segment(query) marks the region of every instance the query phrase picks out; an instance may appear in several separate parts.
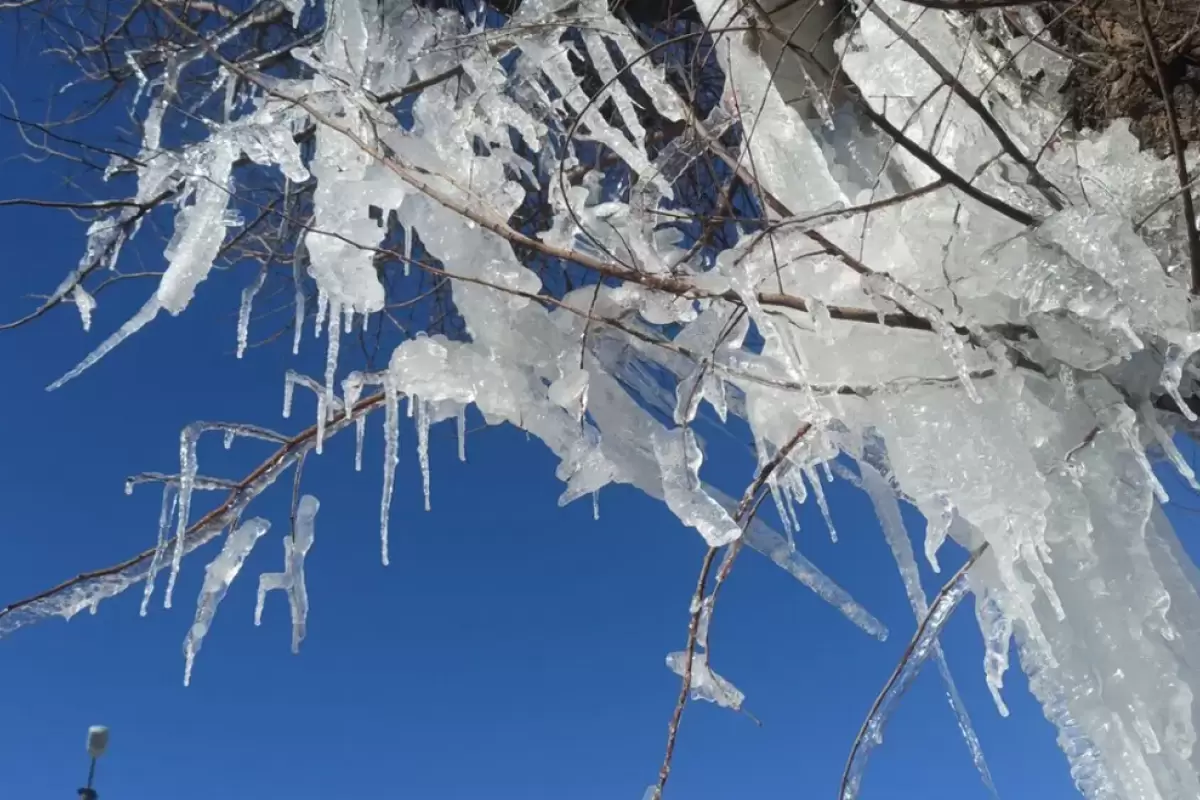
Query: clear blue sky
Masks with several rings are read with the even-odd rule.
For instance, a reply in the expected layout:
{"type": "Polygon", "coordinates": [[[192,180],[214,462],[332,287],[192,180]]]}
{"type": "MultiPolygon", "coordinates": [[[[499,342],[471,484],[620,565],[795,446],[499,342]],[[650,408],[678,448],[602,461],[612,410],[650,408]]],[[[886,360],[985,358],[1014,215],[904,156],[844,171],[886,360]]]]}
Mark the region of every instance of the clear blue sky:
{"type": "MultiPolygon", "coordinates": [[[[113,742],[96,781],[103,800],[411,798],[415,800],[637,800],[656,774],[679,681],[663,665],[663,655],[684,645],[688,602],[703,549],[698,535],[681,527],[663,507],[624,487],[604,490],[598,523],[587,501],[559,510],[553,461],[543,447],[509,428],[481,431],[468,438],[468,464],[457,462],[452,423],[436,427],[432,438],[433,512],[423,513],[414,434],[406,427],[392,519],[392,567],[379,564],[380,420],[373,419],[362,474],[352,472],[352,439],[337,440],[309,464],[305,488],[323,501],[308,567],[309,633],[299,657],[290,656],[286,601],[272,595],[261,629],[251,624],[257,575],[281,567],[288,490],[281,485],[254,509],[274,523],[225,600],[186,690],[181,649],[211,546],[187,561],[172,609],[139,618],[137,589],[68,624],[53,620],[0,640],[0,797],[27,800],[70,798],[85,776],[84,733],[91,723],[111,726],[113,742]]],[[[289,365],[319,375],[325,344],[308,339],[298,360],[283,343],[234,359],[236,295],[252,276],[234,273],[204,285],[187,315],[155,323],[82,378],[49,396],[42,389],[120,324],[153,286],[136,282],[100,299],[93,334],[83,334],[73,308],[60,308],[35,325],[0,335],[2,454],[0,458],[0,603],[10,602],[80,572],[113,562],[153,544],[159,499],[153,487],[125,497],[121,483],[128,473],[177,469],[177,430],[195,419],[235,420],[296,429],[311,420],[313,402],[298,399],[295,419],[281,420],[282,374],[289,365]]],[[[840,483],[830,494],[842,541],[834,546],[814,509],[806,509],[801,549],[892,629],[886,644],[874,641],[757,554],[742,558],[722,600],[712,634],[715,667],[747,693],[747,706],[763,723],[697,702],[686,712],[668,796],[680,800],[832,798],[854,733],[915,627],[901,583],[866,497],[840,483]]],[[[1014,668],[1006,692],[1013,716],[1000,719],[984,686],[980,642],[969,603],[947,627],[946,648],[1003,798],[1076,797],[1049,726],[1014,668]]],[[[897,800],[984,797],[933,668],[928,668],[906,698],[868,772],[863,797],[897,800]]],[[[62,212],[0,208],[0,307],[5,321],[30,306],[23,293],[50,290],[79,257],[83,229],[62,212]]],[[[66,198],[58,164],[18,161],[15,131],[0,125],[0,194],[66,198]]],[[[200,449],[202,471],[235,477],[265,451],[241,442],[228,454],[215,441],[200,449]]],[[[0,80],[25,102],[44,77],[12,52],[10,30],[0,48],[0,80]]],[[[707,474],[731,491],[739,492],[753,465],[735,445],[718,444],[707,474]]],[[[1196,534],[1193,515],[1172,512],[1186,543],[1196,534]]],[[[920,546],[921,525],[910,515],[910,531],[920,546]]]]}

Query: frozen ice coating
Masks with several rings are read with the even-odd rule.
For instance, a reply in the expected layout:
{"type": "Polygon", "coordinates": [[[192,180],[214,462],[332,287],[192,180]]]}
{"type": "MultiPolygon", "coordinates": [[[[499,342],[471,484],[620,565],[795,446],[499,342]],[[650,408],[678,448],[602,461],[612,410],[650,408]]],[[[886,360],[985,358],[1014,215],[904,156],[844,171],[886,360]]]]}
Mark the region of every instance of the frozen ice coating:
{"type": "Polygon", "coordinates": [[[96,306],[96,302],[93,296],[86,291],[81,284],[76,284],[72,291],[72,300],[76,306],[80,315],[82,326],[85,331],[89,331],[91,326],[93,312],[96,306]]]}
{"type": "MultiPolygon", "coordinates": [[[[745,698],[744,694],[731,683],[712,670],[707,663],[707,655],[703,652],[697,652],[692,654],[691,665],[691,697],[714,703],[720,706],[736,710],[740,709],[745,698]]],[[[665,658],[669,669],[678,675],[683,675],[687,661],[687,652],[672,652],[665,658]]]]}
{"type": "Polygon", "coordinates": [[[256,517],[244,523],[227,536],[220,552],[206,568],[205,576],[197,604],[196,617],[184,641],[185,665],[184,684],[189,686],[195,658],[201,648],[204,639],[210,629],[218,607],[256,542],[270,528],[270,522],[256,517]]]}
{"type": "MultiPolygon", "coordinates": [[[[295,282],[294,349],[316,346],[314,375],[287,373],[282,414],[290,416],[296,384],[314,395],[283,438],[253,426],[188,426],[181,435],[179,471],[166,486],[154,548],[112,574],[89,578],[18,610],[0,610],[0,634],[45,615],[69,616],[144,580],[147,603],[159,572],[170,569],[163,603],[168,605],[185,555],[234,527],[207,575],[188,663],[259,528],[235,522],[281,472],[353,425],[358,470],[367,434],[382,439],[381,559],[405,526],[392,513],[400,460],[416,455],[426,508],[431,496],[430,438],[434,425],[454,426],[461,460],[469,425],[513,425],[553,454],[563,505],[624,483],[659,501],[714,548],[743,541],[874,638],[888,635],[880,621],[802,552],[816,530],[799,531],[799,506],[807,502],[851,539],[826,478],[832,471],[862,489],[875,509],[916,619],[930,611],[917,560],[939,572],[953,550],[983,551],[968,576],[957,579],[872,725],[877,733],[924,660],[936,663],[958,725],[985,786],[989,770],[935,634],[967,591],[985,654],[977,671],[956,677],[986,685],[1005,714],[1007,669],[1020,667],[1058,736],[1078,788],[1092,800],[1200,798],[1196,692],[1200,684],[1200,603],[1196,576],[1161,508],[1169,500],[1151,459],[1200,485],[1174,437],[1195,434],[1200,336],[1182,253],[1174,164],[1141,149],[1125,121],[1101,131],[1064,132],[1055,94],[1026,91],[1040,70],[1061,83],[1063,66],[1026,39],[962,24],[960,17],[900,0],[854,1],[861,23],[821,57],[835,57],[877,114],[969,183],[953,187],[910,148],[893,143],[850,101],[819,99],[822,71],[769,41],[788,9],[698,0],[699,15],[726,30],[712,46],[714,92],[702,114],[678,90],[678,65],[645,47],[600,1],[525,0],[509,21],[428,11],[406,0],[323,0],[323,27],[290,55],[306,68],[295,79],[251,72],[212,120],[195,119],[185,145],[172,149],[171,110],[205,48],[176,53],[158,78],[141,80],[144,157],[130,172],[136,204],[163,196],[171,229],[163,276],[141,307],[50,388],[61,387],[153,322],[187,311],[207,280],[221,280],[231,229],[258,213],[237,197],[247,168],[261,187],[272,176],[305,202],[288,210],[303,224],[285,234],[295,282]],[[197,440],[206,429],[290,445],[213,520],[197,523],[193,492],[238,485],[199,472],[197,440]],[[740,222],[701,243],[686,182],[710,167],[749,186],[740,222]],[[706,441],[718,427],[746,446],[753,469],[737,487],[710,485],[706,441]],[[777,519],[735,523],[738,496],[801,430],[806,432],[762,488],[777,519]],[[1007,143],[966,104],[955,100],[912,42],[941,57],[1002,127],[1007,143]],[[394,322],[398,306],[410,315],[367,365],[356,340],[394,322]],[[903,502],[926,518],[916,554],[900,513],[903,502]],[[406,294],[435,286],[436,304],[406,294]],[[577,74],[580,60],[590,65],[600,85],[577,74]],[[1018,161],[1037,154],[1037,178],[1018,161]],[[664,118],[685,133],[664,138],[664,118]],[[1014,70],[996,71],[1019,48],[1014,70]]],[[[49,297],[94,324],[91,275],[115,266],[142,222],[133,206],[112,211],[89,226],[80,260],[49,297]]],[[[302,495],[281,571],[261,576],[257,617],[274,588],[288,595],[295,648],[306,626],[305,558],[310,554],[317,500],[302,495]]],[[[256,305],[264,312],[267,271],[238,274],[237,355],[246,353],[256,305]]],[[[692,693],[736,709],[742,695],[694,654],[692,693]]],[[[864,778],[855,760],[850,797],[864,778]]],[[[287,0],[285,18],[307,6],[287,0]]],[[[680,674],[683,652],[667,661],[680,674]]]]}

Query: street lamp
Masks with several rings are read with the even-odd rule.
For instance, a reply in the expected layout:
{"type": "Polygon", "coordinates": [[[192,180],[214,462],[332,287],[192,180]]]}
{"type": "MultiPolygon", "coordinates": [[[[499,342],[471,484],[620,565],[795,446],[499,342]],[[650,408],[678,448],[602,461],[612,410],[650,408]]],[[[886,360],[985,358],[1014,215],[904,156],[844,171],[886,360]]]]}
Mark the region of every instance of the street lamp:
{"type": "Polygon", "coordinates": [[[109,729],[104,726],[92,726],[88,728],[87,745],[87,750],[90,757],[90,764],[87,783],[85,787],[78,790],[79,800],[98,800],[98,794],[92,787],[97,759],[104,753],[107,747],[109,738],[109,729]]]}

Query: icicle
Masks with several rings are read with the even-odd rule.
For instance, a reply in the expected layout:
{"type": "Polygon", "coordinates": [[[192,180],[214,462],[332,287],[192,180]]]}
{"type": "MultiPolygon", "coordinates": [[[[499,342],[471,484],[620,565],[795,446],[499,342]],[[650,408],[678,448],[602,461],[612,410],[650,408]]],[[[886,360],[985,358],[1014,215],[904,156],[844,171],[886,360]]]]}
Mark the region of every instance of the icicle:
{"type": "Polygon", "coordinates": [[[90,330],[93,312],[96,306],[96,301],[83,287],[81,283],[77,283],[72,290],[72,299],[79,312],[83,329],[86,332],[90,330]]]}
{"type": "Polygon", "coordinates": [[[353,308],[349,308],[344,311],[343,326],[343,334],[350,335],[353,331],[354,312],[353,308]]]}
{"type": "Polygon", "coordinates": [[[465,442],[466,436],[466,406],[461,406],[458,410],[456,418],[457,432],[458,456],[460,462],[466,462],[466,456],[465,442]]]}
{"type": "MultiPolygon", "coordinates": [[[[1197,416],[1182,396],[1179,390],[1182,379],[1183,367],[1200,346],[1200,334],[1189,334],[1187,346],[1172,345],[1168,349],[1168,353],[1163,367],[1161,379],[1162,385],[1186,419],[1191,422],[1197,421],[1197,416]]],[[[87,326],[85,321],[85,331],[87,326]]]]}
{"type": "Polygon", "coordinates": [[[901,698],[915,679],[934,648],[941,631],[968,590],[968,568],[963,568],[940,594],[922,623],[909,654],[900,671],[868,718],[846,770],[847,779],[840,800],[853,800],[857,798],[870,752],[883,741],[882,731],[901,698]]]}
{"type": "Polygon", "coordinates": [[[321,503],[312,495],[304,495],[300,499],[296,509],[295,528],[292,536],[284,538],[285,564],[283,573],[267,573],[260,576],[254,619],[255,626],[260,625],[267,592],[276,589],[285,590],[288,596],[292,626],[292,636],[291,649],[294,654],[299,652],[300,643],[305,638],[308,600],[305,582],[304,567],[305,559],[314,542],[315,536],[315,519],[321,503]]]}
{"type": "Polygon", "coordinates": [[[398,462],[399,414],[398,405],[399,401],[397,389],[391,377],[387,376],[384,381],[385,399],[385,444],[383,486],[381,502],[381,542],[382,562],[385,566],[389,564],[388,543],[388,523],[394,484],[396,466],[398,462]]]}
{"type": "Polygon", "coordinates": [[[593,518],[594,522],[600,520],[599,501],[599,490],[592,492],[593,518]]]}
{"type": "MultiPolygon", "coordinates": [[[[364,383],[362,373],[356,371],[350,374],[343,382],[343,397],[347,415],[351,415],[360,398],[364,383]]],[[[366,414],[360,414],[354,417],[355,427],[355,471],[360,472],[362,468],[362,456],[365,433],[366,414]]]]}
{"type": "Polygon", "coordinates": [[[790,547],[795,548],[794,536],[790,516],[786,507],[786,499],[773,471],[767,478],[767,485],[788,541],[790,547]]]}
{"type": "MultiPolygon", "coordinates": [[[[869,463],[860,463],[862,486],[872,503],[897,566],[916,620],[920,622],[928,614],[928,606],[912,544],[905,527],[899,504],[891,488],[880,472],[869,463]]],[[[958,723],[959,728],[983,783],[993,797],[997,795],[993,780],[968,713],[961,699],[940,644],[933,642],[933,654],[940,674],[946,687],[947,698],[958,723]]]]}
{"type": "Polygon", "coordinates": [[[326,425],[334,406],[334,384],[339,350],[340,336],[340,304],[335,300],[330,302],[328,328],[327,333],[328,345],[326,363],[324,388],[319,401],[317,425],[316,450],[317,455],[322,454],[326,425]]]}
{"type": "Polygon", "coordinates": [[[953,520],[954,510],[950,501],[944,494],[938,493],[935,498],[938,505],[935,517],[935,512],[923,509],[927,522],[924,546],[924,553],[928,562],[935,573],[940,573],[940,565],[937,558],[937,554],[946,539],[953,520]]]}
{"type": "Polygon", "coordinates": [[[416,405],[416,423],[418,442],[418,453],[423,484],[424,498],[424,508],[427,512],[431,509],[430,498],[430,468],[428,446],[430,424],[428,403],[413,396],[410,405],[416,405]]]}
{"type": "Polygon", "coordinates": [[[677,425],[688,425],[693,421],[698,411],[700,403],[704,396],[703,388],[706,371],[709,367],[708,362],[701,362],[691,373],[679,382],[676,391],[676,401],[673,418],[677,425]]]}
{"type": "Polygon", "coordinates": [[[949,356],[955,368],[961,383],[969,399],[976,404],[982,403],[982,399],[979,394],[970,373],[963,344],[962,337],[939,316],[932,320],[942,340],[943,347],[949,356]]]}
{"type": "Polygon", "coordinates": [[[293,261],[294,300],[293,341],[292,354],[298,356],[303,330],[303,323],[306,311],[306,299],[303,287],[303,274],[300,257],[297,253],[293,261]]]}
{"type": "Polygon", "coordinates": [[[207,567],[205,577],[197,603],[196,616],[184,642],[185,663],[184,686],[189,685],[195,657],[201,648],[203,640],[211,626],[215,614],[230,585],[240,571],[246,558],[259,538],[269,529],[269,522],[260,518],[255,518],[243,524],[228,535],[220,553],[207,567]]]}
{"type": "Polygon", "coordinates": [[[1007,670],[1009,659],[1008,655],[1013,631],[1012,621],[1004,614],[991,589],[976,598],[975,612],[979,627],[984,638],[985,650],[984,662],[986,682],[1000,716],[1008,717],[1009,711],[1001,695],[1004,674],[1007,670]]]}
{"type": "Polygon", "coordinates": [[[190,510],[191,500],[198,468],[196,450],[199,429],[190,425],[182,430],[180,440],[179,515],[171,568],[164,597],[164,608],[171,608],[172,596],[182,560],[190,510]]]}
{"type": "Polygon", "coordinates": [[[811,485],[819,508],[830,534],[831,540],[836,543],[838,540],[837,532],[833,522],[831,513],[821,483],[820,479],[811,466],[805,466],[803,470],[811,485]]]}
{"type": "Polygon", "coordinates": [[[1197,481],[1195,473],[1175,444],[1170,434],[1159,424],[1155,410],[1148,400],[1142,402],[1142,417],[1144,422],[1176,470],[1184,479],[1193,490],[1200,491],[1200,485],[1197,481]]]}
{"type": "Polygon", "coordinates": [[[173,484],[168,483],[163,486],[162,501],[159,521],[157,543],[146,578],[142,602],[140,608],[140,616],[147,616],[149,604],[153,594],[156,576],[161,567],[161,563],[165,553],[168,533],[171,521],[175,511],[178,498],[176,490],[173,484]]]}
{"type": "Polygon", "coordinates": [[[726,508],[705,491],[699,479],[699,470],[703,460],[703,454],[690,428],[655,431],[651,443],[659,467],[664,498],[670,510],[685,524],[696,529],[710,547],[719,547],[730,543],[742,535],[742,529],[732,518],[726,508]]]}
{"type": "Polygon", "coordinates": [[[406,278],[410,275],[412,248],[413,230],[410,226],[405,232],[404,241],[403,273],[406,278]]]}
{"type": "Polygon", "coordinates": [[[234,442],[236,431],[231,428],[225,430],[223,438],[223,445],[225,450],[230,450],[234,442]]]}
{"type": "Polygon", "coordinates": [[[75,378],[95,364],[128,338],[138,332],[155,318],[162,307],[156,295],[150,298],[144,306],[119,329],[96,348],[86,358],[64,375],[47,387],[47,392],[56,390],[75,378]]]}
{"type": "Polygon", "coordinates": [[[1169,495],[1157,477],[1135,430],[1137,420],[1137,416],[1134,411],[1126,406],[1121,406],[1115,410],[1115,419],[1112,424],[1113,428],[1122,436],[1131,452],[1145,473],[1157,500],[1164,505],[1169,501],[1169,495]]]}
{"type": "Polygon", "coordinates": [[[290,418],[294,393],[294,388],[295,384],[292,373],[289,372],[285,377],[285,385],[283,405],[283,412],[282,414],[285,419],[290,418]]]}
{"type": "Polygon", "coordinates": [[[252,309],[253,300],[265,282],[268,271],[264,269],[259,272],[256,281],[242,291],[237,328],[237,346],[236,357],[241,360],[247,347],[250,320],[252,309]]]}
{"type": "Polygon", "coordinates": [[[318,287],[318,302],[317,311],[314,323],[314,337],[318,339],[325,324],[326,315],[329,311],[329,306],[330,298],[323,288],[318,287]]]}

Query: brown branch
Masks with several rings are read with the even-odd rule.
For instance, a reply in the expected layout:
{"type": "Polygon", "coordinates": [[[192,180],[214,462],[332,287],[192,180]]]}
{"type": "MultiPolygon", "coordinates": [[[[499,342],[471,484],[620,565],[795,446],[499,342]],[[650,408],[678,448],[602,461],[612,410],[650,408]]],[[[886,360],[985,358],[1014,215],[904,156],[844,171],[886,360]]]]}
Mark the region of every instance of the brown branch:
{"type": "MultiPolygon", "coordinates": [[[[698,635],[708,577],[719,548],[710,546],[705,555],[692,599],[687,642],[685,651],[681,689],[669,723],[666,748],[652,800],[661,800],[670,772],[680,722],[691,690],[692,664],[698,642],[698,635]]],[[[745,492],[735,514],[734,521],[744,531],[753,518],[754,513],[765,494],[762,490],[776,470],[782,465],[799,442],[811,429],[811,424],[805,423],[787,443],[760,470],[745,492]]],[[[730,553],[718,575],[713,594],[714,606],[717,592],[732,567],[732,559],[743,543],[743,535],[732,544],[730,553]]]]}
{"type": "MultiPolygon", "coordinates": [[[[240,505],[253,485],[283,464],[298,451],[304,452],[315,443],[318,427],[312,425],[284,442],[273,454],[235,484],[223,502],[186,528],[183,539],[193,539],[240,510],[240,505]]],[[[99,570],[82,573],[51,588],[14,602],[0,609],[0,623],[15,612],[89,581],[117,575],[154,557],[157,548],[150,548],[124,561],[99,570]]],[[[380,392],[364,398],[354,405],[349,414],[339,410],[324,432],[327,439],[347,427],[350,420],[359,415],[369,413],[384,403],[384,393],[380,392]]],[[[183,546],[182,540],[175,546],[183,546]]]]}

